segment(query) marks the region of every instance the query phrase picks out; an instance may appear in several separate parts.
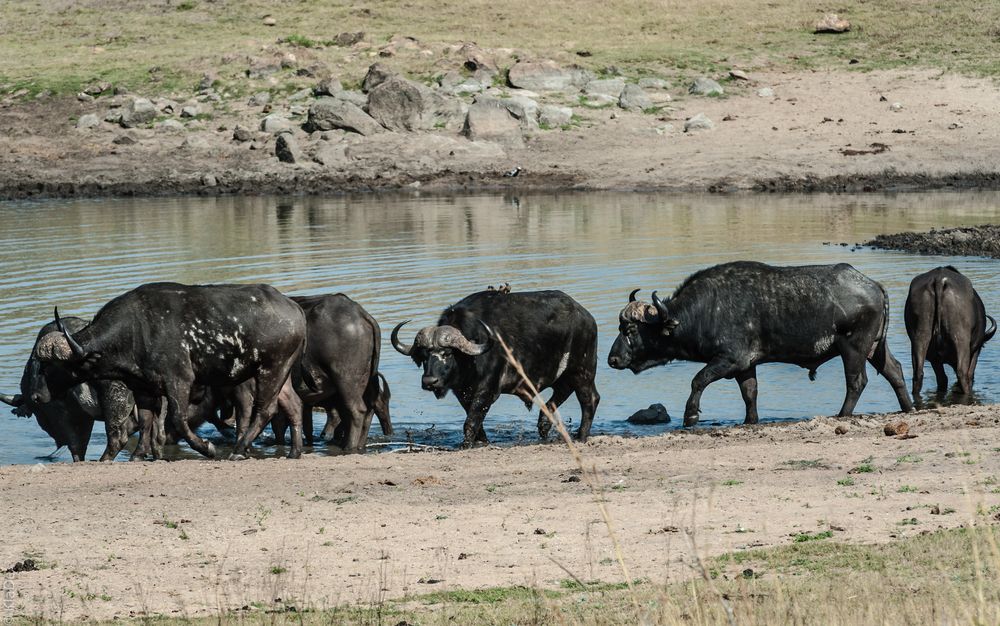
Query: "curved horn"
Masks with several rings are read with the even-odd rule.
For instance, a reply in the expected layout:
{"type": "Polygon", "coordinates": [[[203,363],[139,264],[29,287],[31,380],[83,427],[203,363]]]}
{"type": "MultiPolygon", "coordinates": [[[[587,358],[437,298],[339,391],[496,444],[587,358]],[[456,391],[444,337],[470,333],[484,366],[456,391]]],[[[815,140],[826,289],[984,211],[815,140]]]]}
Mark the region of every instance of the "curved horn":
{"type": "Polygon", "coordinates": [[[636,294],[641,290],[639,289],[634,289],[629,295],[629,302],[635,302],[636,300],[636,294]]]}
{"type": "Polygon", "coordinates": [[[666,306],[657,296],[657,292],[653,290],[651,297],[652,301],[662,319],[665,320],[669,317],[666,306]]]}
{"type": "Polygon", "coordinates": [[[58,311],[58,307],[54,307],[54,317],[58,329],[65,337],[75,356],[79,358],[82,358],[86,356],[86,351],[71,335],[66,329],[60,318],[58,311]]]}
{"type": "Polygon", "coordinates": [[[23,399],[21,395],[16,395],[0,394],[0,401],[11,406],[15,407],[19,407],[23,403],[23,399]]]}
{"type": "Polygon", "coordinates": [[[442,344],[446,344],[470,356],[477,356],[483,354],[492,348],[494,334],[491,328],[481,320],[477,320],[485,330],[487,334],[487,340],[480,344],[474,343],[466,337],[457,329],[447,335],[442,336],[442,344]]]}
{"type": "Polygon", "coordinates": [[[406,320],[396,325],[392,331],[390,336],[391,344],[397,352],[406,356],[410,356],[413,348],[413,346],[407,347],[400,343],[398,336],[399,331],[405,324],[410,322],[412,320],[406,320]]]}

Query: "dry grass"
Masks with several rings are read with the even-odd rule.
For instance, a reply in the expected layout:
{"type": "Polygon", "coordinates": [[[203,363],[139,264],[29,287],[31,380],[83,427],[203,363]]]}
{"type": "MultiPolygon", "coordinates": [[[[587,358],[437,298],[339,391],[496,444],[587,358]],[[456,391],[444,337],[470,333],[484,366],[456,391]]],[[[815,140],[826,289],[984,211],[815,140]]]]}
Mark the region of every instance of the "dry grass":
{"type": "Polygon", "coordinates": [[[290,37],[313,48],[283,44],[355,81],[375,53],[321,45],[342,31],[365,31],[376,48],[394,35],[409,35],[429,44],[436,56],[402,55],[389,60],[416,74],[439,70],[441,42],[474,41],[486,47],[508,47],[601,69],[613,64],[632,74],[647,72],[671,75],[721,71],[735,65],[750,67],[845,67],[852,57],[860,62],[851,68],[930,67],[975,74],[996,75],[1000,70],[1000,4],[966,0],[947,2],[924,0],[849,1],[835,6],[812,0],[773,2],[763,0],[684,2],[673,0],[641,0],[622,2],[583,0],[571,3],[538,3],[525,0],[442,2],[415,0],[358,4],[320,0],[147,0],[7,0],[0,4],[0,87],[72,92],[98,77],[150,92],[192,88],[202,72],[215,68],[235,79],[246,63],[220,66],[223,55],[260,55],[262,46],[290,37]],[[857,25],[851,33],[838,36],[813,36],[810,25],[832,7],[857,25]],[[270,14],[278,25],[265,27],[262,18],[270,14]],[[161,67],[152,84],[149,68],[161,67]],[[592,57],[576,57],[578,51],[588,51],[592,57]]]}

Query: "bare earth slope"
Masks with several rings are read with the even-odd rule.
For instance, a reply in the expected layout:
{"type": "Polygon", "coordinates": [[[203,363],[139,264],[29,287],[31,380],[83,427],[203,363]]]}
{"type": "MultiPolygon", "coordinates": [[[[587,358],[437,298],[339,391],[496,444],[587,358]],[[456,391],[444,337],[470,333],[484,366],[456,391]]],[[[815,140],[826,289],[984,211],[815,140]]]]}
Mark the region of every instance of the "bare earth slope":
{"type": "MultiPolygon", "coordinates": [[[[562,444],[503,449],[239,462],[172,462],[0,467],[0,512],[6,539],[0,543],[0,569],[30,556],[42,570],[8,575],[17,592],[16,614],[74,619],[152,614],[199,615],[248,606],[328,607],[448,589],[509,585],[556,586],[571,573],[582,580],[621,581],[608,533],[591,494],[562,444]]],[[[693,549],[706,556],[749,547],[789,544],[797,534],[832,531],[832,541],[876,542],[990,518],[1000,497],[993,492],[999,470],[1000,408],[991,406],[931,410],[906,417],[916,438],[886,438],[881,428],[891,417],[819,418],[796,424],[697,430],[644,439],[597,438],[583,450],[587,467],[596,467],[631,576],[658,582],[692,576],[693,549]],[[833,434],[840,423],[849,427],[846,436],[833,434]]]]}

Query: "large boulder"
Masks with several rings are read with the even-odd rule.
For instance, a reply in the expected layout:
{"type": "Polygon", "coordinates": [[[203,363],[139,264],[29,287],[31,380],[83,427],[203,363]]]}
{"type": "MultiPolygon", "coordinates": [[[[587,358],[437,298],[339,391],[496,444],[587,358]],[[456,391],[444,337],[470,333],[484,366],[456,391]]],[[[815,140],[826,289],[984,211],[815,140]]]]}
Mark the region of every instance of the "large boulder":
{"type": "Polygon", "coordinates": [[[652,108],[654,106],[652,101],[641,87],[635,84],[627,84],[623,90],[619,99],[618,105],[625,110],[641,111],[652,108]]]}
{"type": "Polygon", "coordinates": [[[389,68],[380,63],[375,63],[370,66],[366,75],[363,80],[361,88],[364,93],[368,93],[373,89],[396,74],[389,69],[389,68]]]}
{"type": "Polygon", "coordinates": [[[510,68],[508,75],[508,82],[514,87],[539,91],[561,91],[573,88],[579,88],[593,79],[593,75],[589,71],[578,68],[564,68],[552,61],[520,61],[510,68]]]}
{"type": "Polygon", "coordinates": [[[291,130],[292,126],[290,121],[286,118],[276,113],[272,113],[264,118],[261,122],[260,126],[260,130],[268,133],[275,134],[291,130]]]}
{"type": "Polygon", "coordinates": [[[325,97],[318,100],[309,107],[307,121],[305,127],[310,132],[340,129],[368,136],[384,131],[383,127],[374,119],[357,106],[345,100],[325,97]]]}
{"type": "Polygon", "coordinates": [[[508,98],[499,99],[510,113],[519,121],[522,131],[529,131],[538,129],[539,105],[534,99],[521,95],[514,95],[508,98]]]}
{"type": "Polygon", "coordinates": [[[572,120],[573,112],[572,108],[553,105],[544,105],[540,108],[539,117],[539,124],[547,128],[557,128],[570,123],[572,120]]]}
{"type": "Polygon", "coordinates": [[[95,114],[91,113],[82,115],[77,121],[76,126],[77,129],[87,129],[99,126],[102,120],[95,114]]]}
{"type": "Polygon", "coordinates": [[[623,78],[617,77],[616,78],[600,79],[593,80],[587,83],[584,88],[584,92],[589,95],[603,95],[618,99],[625,88],[626,84],[623,78]]]}
{"type": "Polygon", "coordinates": [[[126,128],[132,128],[139,125],[148,123],[153,121],[157,115],[157,109],[150,100],[143,98],[133,98],[123,108],[119,123],[126,128]]]}
{"type": "Polygon", "coordinates": [[[512,115],[505,104],[497,98],[481,98],[469,107],[462,133],[472,141],[490,141],[510,145],[518,145],[522,144],[521,124],[519,120],[512,115]]]}
{"type": "Polygon", "coordinates": [[[384,127],[390,130],[403,131],[427,130],[435,128],[448,128],[457,129],[462,121],[463,106],[459,101],[448,99],[425,86],[398,76],[394,76],[385,80],[369,91],[368,100],[368,114],[384,127]]]}

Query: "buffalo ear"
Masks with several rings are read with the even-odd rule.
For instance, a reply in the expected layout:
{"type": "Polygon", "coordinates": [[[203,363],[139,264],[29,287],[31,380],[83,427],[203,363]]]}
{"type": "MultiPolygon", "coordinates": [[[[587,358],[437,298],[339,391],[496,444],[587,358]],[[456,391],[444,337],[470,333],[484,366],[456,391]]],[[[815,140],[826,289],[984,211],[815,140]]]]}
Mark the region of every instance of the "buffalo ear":
{"type": "Polygon", "coordinates": [[[662,335],[668,336],[672,334],[674,329],[679,326],[680,322],[677,320],[672,318],[668,318],[663,322],[662,335]]]}

